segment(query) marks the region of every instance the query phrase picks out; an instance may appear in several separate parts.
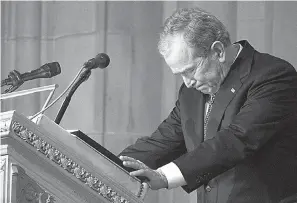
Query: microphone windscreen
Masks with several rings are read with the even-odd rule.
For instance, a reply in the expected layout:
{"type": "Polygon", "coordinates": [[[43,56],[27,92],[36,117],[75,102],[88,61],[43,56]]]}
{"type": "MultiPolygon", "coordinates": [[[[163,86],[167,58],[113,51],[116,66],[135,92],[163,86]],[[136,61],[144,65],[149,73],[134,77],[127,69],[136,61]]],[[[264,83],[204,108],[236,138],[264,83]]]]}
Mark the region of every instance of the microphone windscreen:
{"type": "Polygon", "coordinates": [[[59,63],[57,62],[50,62],[52,63],[47,63],[43,65],[39,68],[34,70],[33,71],[22,74],[22,77],[25,78],[27,79],[25,80],[29,80],[37,78],[50,78],[57,75],[61,73],[61,68],[59,63]]]}
{"type": "Polygon", "coordinates": [[[95,60],[95,66],[94,64],[93,68],[97,68],[98,67],[102,69],[106,68],[109,64],[110,63],[110,59],[108,55],[104,53],[98,53],[100,54],[96,55],[95,60]]]}
{"type": "Polygon", "coordinates": [[[59,63],[57,62],[50,62],[52,63],[48,63],[42,66],[42,68],[46,69],[48,69],[46,70],[50,72],[50,77],[56,76],[57,75],[61,73],[61,68],[59,63]]]}

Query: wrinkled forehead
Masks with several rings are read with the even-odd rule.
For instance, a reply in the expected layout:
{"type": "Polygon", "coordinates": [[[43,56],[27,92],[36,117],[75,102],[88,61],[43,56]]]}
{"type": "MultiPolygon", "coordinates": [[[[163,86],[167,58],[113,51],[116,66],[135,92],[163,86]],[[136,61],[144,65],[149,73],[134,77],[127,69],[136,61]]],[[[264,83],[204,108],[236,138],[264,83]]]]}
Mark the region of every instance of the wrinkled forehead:
{"type": "Polygon", "coordinates": [[[187,64],[193,60],[193,54],[192,54],[194,50],[188,46],[182,37],[183,36],[177,35],[179,36],[170,37],[172,38],[168,39],[167,50],[168,50],[166,54],[165,53],[164,58],[167,64],[171,67],[175,66],[176,65],[182,65],[187,64]]]}

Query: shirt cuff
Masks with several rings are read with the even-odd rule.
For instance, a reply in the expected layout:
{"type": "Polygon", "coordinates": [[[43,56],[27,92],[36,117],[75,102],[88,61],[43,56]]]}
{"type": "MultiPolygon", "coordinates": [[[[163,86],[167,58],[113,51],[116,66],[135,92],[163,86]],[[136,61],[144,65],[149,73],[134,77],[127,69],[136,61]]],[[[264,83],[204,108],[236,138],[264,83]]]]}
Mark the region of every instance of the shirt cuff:
{"type": "Polygon", "coordinates": [[[161,171],[165,176],[167,178],[168,184],[168,189],[177,188],[175,187],[183,186],[187,184],[180,170],[175,163],[171,162],[170,163],[163,166],[157,169],[157,170],[161,170],[161,171]]]}

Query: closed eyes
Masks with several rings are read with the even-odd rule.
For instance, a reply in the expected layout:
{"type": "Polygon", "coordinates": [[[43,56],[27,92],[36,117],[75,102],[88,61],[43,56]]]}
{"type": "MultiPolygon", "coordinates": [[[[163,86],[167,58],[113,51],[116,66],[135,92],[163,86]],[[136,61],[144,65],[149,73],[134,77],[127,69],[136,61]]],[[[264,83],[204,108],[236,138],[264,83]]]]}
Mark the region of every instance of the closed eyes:
{"type": "Polygon", "coordinates": [[[190,76],[194,75],[196,68],[197,67],[193,67],[191,68],[190,68],[182,72],[181,74],[185,76],[190,76]]]}

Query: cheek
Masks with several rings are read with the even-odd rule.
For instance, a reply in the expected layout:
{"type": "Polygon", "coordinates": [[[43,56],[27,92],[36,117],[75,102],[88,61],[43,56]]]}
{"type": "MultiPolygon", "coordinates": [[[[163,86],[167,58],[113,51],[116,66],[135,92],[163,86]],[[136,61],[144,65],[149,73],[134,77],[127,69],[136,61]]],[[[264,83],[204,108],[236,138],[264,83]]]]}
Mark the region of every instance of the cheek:
{"type": "Polygon", "coordinates": [[[196,72],[193,77],[194,77],[195,80],[201,83],[205,83],[207,80],[207,78],[205,74],[206,73],[196,72]]]}
{"type": "Polygon", "coordinates": [[[220,82],[221,78],[220,74],[218,70],[218,64],[214,62],[212,63],[208,61],[204,65],[203,63],[203,68],[200,68],[202,69],[196,71],[196,72],[194,75],[194,79],[202,83],[205,83],[216,84],[220,82]]]}
{"type": "Polygon", "coordinates": [[[212,81],[218,81],[222,78],[221,77],[219,70],[219,64],[218,64],[214,62],[214,63],[210,65],[207,73],[205,74],[208,79],[212,81]]]}
{"type": "Polygon", "coordinates": [[[205,72],[203,75],[204,80],[211,82],[211,81],[216,80],[217,80],[217,76],[218,76],[216,72],[214,71],[207,71],[209,72],[205,72]]]}
{"type": "Polygon", "coordinates": [[[208,71],[210,72],[206,72],[203,77],[203,82],[208,84],[212,86],[216,86],[216,85],[220,84],[221,77],[220,76],[218,73],[219,72],[213,71],[208,71]]]}
{"type": "Polygon", "coordinates": [[[194,76],[194,78],[198,81],[202,83],[206,83],[214,77],[213,67],[211,65],[207,60],[206,62],[200,65],[201,68],[197,70],[194,76]]]}

